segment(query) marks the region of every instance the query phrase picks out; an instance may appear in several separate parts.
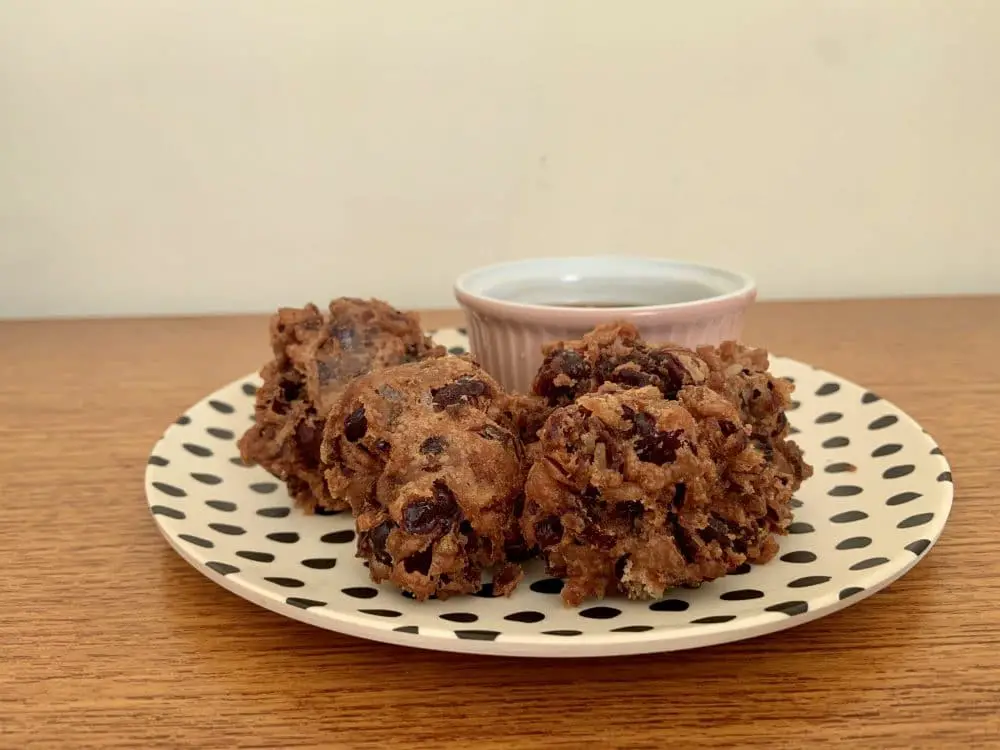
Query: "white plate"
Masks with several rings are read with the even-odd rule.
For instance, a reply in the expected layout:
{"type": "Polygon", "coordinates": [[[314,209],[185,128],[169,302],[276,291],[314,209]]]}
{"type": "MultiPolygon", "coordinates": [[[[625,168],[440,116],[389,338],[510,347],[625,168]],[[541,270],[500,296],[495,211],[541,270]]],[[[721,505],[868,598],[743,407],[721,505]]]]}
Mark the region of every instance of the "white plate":
{"type": "MultiPolygon", "coordinates": [[[[372,584],[361,561],[354,557],[354,531],[350,513],[308,516],[294,509],[282,484],[260,468],[242,465],[235,442],[251,422],[257,375],[235,381],[198,402],[170,427],[153,449],[146,472],[147,497],[154,519],[165,538],[185,560],[218,584],[248,600],[289,617],[346,634],[414,647],[485,654],[549,657],[599,656],[677,650],[737,640],[785,629],[840,610],[891,584],[924,556],[941,534],[951,508],[953,489],[948,462],[920,426],[898,408],[844,379],[789,359],[773,357],[772,372],[795,379],[799,406],[788,414],[799,443],[817,473],[801,487],[795,521],[777,559],[692,590],[677,590],[655,604],[612,598],[570,609],[558,597],[561,581],[547,578],[538,562],[511,598],[478,595],[417,603],[389,586],[372,584]]],[[[448,329],[436,334],[438,342],[457,349],[467,344],[463,332],[448,329]]]]}

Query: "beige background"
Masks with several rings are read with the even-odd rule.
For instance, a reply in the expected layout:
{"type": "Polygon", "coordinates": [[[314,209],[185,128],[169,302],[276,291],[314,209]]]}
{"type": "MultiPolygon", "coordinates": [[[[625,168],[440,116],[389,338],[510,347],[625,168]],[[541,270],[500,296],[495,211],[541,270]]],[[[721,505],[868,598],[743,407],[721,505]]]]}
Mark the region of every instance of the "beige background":
{"type": "Polygon", "coordinates": [[[704,2],[563,0],[327,0],[1,0],[0,5],[0,316],[262,310],[340,294],[379,295],[405,306],[447,306],[454,274],[481,263],[528,255],[615,252],[667,255],[741,267],[758,277],[765,298],[1000,291],[1000,3],[989,0],[704,2]]]}

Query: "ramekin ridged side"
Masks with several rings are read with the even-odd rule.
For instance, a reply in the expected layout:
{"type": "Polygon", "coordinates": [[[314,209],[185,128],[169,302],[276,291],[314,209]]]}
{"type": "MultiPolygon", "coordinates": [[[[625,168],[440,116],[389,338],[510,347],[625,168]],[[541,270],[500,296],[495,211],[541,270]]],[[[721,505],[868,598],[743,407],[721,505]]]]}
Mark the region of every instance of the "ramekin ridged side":
{"type": "Polygon", "coordinates": [[[680,314],[668,307],[631,313],[627,310],[586,311],[557,308],[538,308],[527,314],[523,306],[511,314],[513,307],[499,301],[477,298],[457,291],[458,300],[467,315],[471,354],[507,389],[516,392],[528,392],[543,358],[542,347],[553,342],[578,338],[599,323],[620,321],[633,323],[649,343],[671,342],[692,348],[704,344],[715,345],[726,340],[739,339],[742,334],[746,310],[757,294],[752,289],[745,296],[723,300],[708,300],[688,307],[680,314]]]}

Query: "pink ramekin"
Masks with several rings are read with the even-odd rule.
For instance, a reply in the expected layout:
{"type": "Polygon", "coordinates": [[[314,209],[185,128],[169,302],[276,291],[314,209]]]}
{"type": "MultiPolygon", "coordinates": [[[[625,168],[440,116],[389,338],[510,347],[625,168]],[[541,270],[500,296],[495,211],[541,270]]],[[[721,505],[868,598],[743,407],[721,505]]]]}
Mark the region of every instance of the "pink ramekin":
{"type": "Polygon", "coordinates": [[[746,309],[757,298],[754,280],[739,272],[670,260],[610,256],[532,259],[482,267],[461,275],[454,285],[455,296],[468,317],[471,353],[509,391],[528,392],[542,359],[542,346],[551,342],[577,338],[600,323],[630,321],[650,343],[672,342],[689,347],[740,338],[746,309]],[[601,307],[573,306],[598,303],[601,307]],[[607,306],[623,303],[633,306],[607,306]]]}

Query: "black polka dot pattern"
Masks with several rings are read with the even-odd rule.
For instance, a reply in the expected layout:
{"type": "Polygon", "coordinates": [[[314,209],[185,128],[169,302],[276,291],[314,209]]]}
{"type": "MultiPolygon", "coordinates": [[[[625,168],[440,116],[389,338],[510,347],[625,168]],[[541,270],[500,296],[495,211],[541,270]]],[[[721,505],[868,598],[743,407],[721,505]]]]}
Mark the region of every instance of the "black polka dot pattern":
{"type": "Polygon", "coordinates": [[[815,421],[818,424],[829,424],[840,421],[843,417],[843,414],[836,412],[827,412],[817,417],[815,421]]]}
{"type": "Polygon", "coordinates": [[[839,485],[830,489],[827,494],[833,497],[850,497],[861,494],[863,492],[863,488],[855,485],[839,485]]]}
{"type": "Polygon", "coordinates": [[[885,479],[897,479],[908,476],[914,472],[916,467],[912,464],[904,464],[902,465],[892,466],[883,471],[882,476],[885,479]]]}
{"type": "Polygon", "coordinates": [[[305,586],[304,582],[298,579],[278,576],[272,577],[265,577],[265,580],[279,586],[286,588],[299,588],[305,586]]]}
{"type": "Polygon", "coordinates": [[[188,492],[178,487],[162,482],[155,481],[151,483],[153,487],[163,493],[172,497],[186,497],[188,492]]]}
{"type": "Polygon", "coordinates": [[[540,580],[530,584],[530,589],[536,593],[547,594],[560,594],[565,583],[560,579],[549,578],[540,580]]]}
{"type": "Polygon", "coordinates": [[[452,612],[439,615],[441,619],[451,622],[464,623],[470,623],[478,621],[478,616],[473,613],[467,612],[452,612]]]}
{"type": "Polygon", "coordinates": [[[480,590],[472,595],[478,598],[492,599],[494,595],[492,582],[485,582],[480,590]]]}
{"type": "Polygon", "coordinates": [[[851,523],[863,520],[868,518],[868,514],[863,511],[857,510],[850,510],[831,516],[829,520],[833,523],[841,524],[846,523],[851,523]]]}
{"type": "Polygon", "coordinates": [[[245,529],[237,525],[222,523],[209,523],[208,526],[213,530],[219,533],[223,534],[236,536],[237,535],[242,535],[246,533],[245,529]]]}
{"type": "Polygon", "coordinates": [[[358,612],[365,614],[378,617],[393,618],[401,617],[402,613],[398,611],[389,609],[359,609],[358,612]]]}
{"type": "Polygon", "coordinates": [[[818,558],[814,552],[807,550],[797,550],[780,556],[780,560],[788,563],[803,564],[815,562],[818,558]]]}
{"type": "Polygon", "coordinates": [[[904,549],[918,556],[924,553],[931,545],[931,541],[927,539],[920,539],[906,545],[904,549]]]}
{"type": "Polygon", "coordinates": [[[893,455],[903,449],[903,445],[896,443],[889,443],[878,447],[871,453],[872,457],[877,458],[893,455]]]}
{"type": "Polygon", "coordinates": [[[886,415],[873,420],[868,426],[868,430],[880,430],[892,426],[898,422],[898,418],[894,415],[886,415]]]}
{"type": "Polygon", "coordinates": [[[812,576],[805,576],[794,580],[788,583],[788,588],[802,588],[820,585],[831,580],[830,576],[817,575],[812,576]]]}
{"type": "MultiPolygon", "coordinates": [[[[794,516],[773,560],[764,564],[743,564],[719,580],[698,587],[671,590],[658,601],[633,601],[615,594],[570,608],[562,602],[563,580],[545,575],[540,564],[529,563],[527,577],[512,597],[497,596],[489,582],[474,596],[417,602],[388,583],[375,584],[355,554],[358,541],[350,511],[296,507],[281,480],[242,460],[236,444],[251,420],[259,379],[246,376],[193,406],[168,429],[147,458],[146,483],[151,518],[190,562],[227,588],[267,597],[271,609],[336,630],[349,620],[353,632],[399,634],[384,639],[423,645],[423,639],[436,639],[438,648],[490,653],[502,643],[504,652],[570,656],[581,645],[594,655],[615,652],[616,644],[632,643],[632,650],[672,648],[671,644],[700,645],[740,636],[749,627],[780,630],[872,594],[928,553],[949,512],[953,476],[941,449],[891,403],[828,373],[774,357],[775,373],[796,382],[795,401],[789,410],[790,429],[817,471],[792,500],[794,516]]],[[[467,340],[453,330],[442,330],[436,339],[453,355],[467,352],[467,340]]]]}
{"type": "Polygon", "coordinates": [[[850,566],[851,571],[865,570],[882,565],[889,562],[889,559],[884,557],[873,557],[858,562],[850,566]]]}
{"type": "Polygon", "coordinates": [[[213,474],[197,472],[193,472],[189,475],[195,480],[203,484],[212,485],[217,485],[222,482],[222,478],[213,474]]]}
{"type": "Polygon", "coordinates": [[[257,515],[269,518],[283,518],[288,517],[291,513],[291,508],[284,506],[279,506],[277,507],[271,507],[261,508],[256,511],[257,515]]]}
{"type": "Polygon", "coordinates": [[[182,511],[168,506],[160,505],[152,505],[150,511],[155,515],[159,515],[176,520],[182,520],[186,518],[186,514],[182,511]]]}
{"type": "Polygon", "coordinates": [[[505,615],[504,619],[511,622],[532,623],[540,622],[545,619],[545,615],[543,613],[536,611],[520,611],[505,615]]]}
{"type": "Polygon", "coordinates": [[[849,446],[850,442],[849,438],[845,436],[837,436],[826,439],[821,446],[827,449],[842,448],[849,446]]]}
{"type": "Polygon", "coordinates": [[[355,531],[349,529],[340,531],[328,533],[321,536],[320,541],[329,544],[347,544],[353,542],[355,538],[355,531]]]}
{"type": "Polygon", "coordinates": [[[206,506],[222,512],[232,512],[236,511],[238,506],[234,502],[213,499],[205,501],[206,506]]]}
{"type": "Polygon", "coordinates": [[[275,555],[271,553],[245,550],[241,550],[234,553],[239,557],[261,563],[269,563],[275,560],[275,555]]]}
{"type": "Polygon", "coordinates": [[[754,589],[741,589],[739,590],[731,591],[721,594],[720,598],[725,601],[743,601],[762,598],[765,596],[764,592],[754,589]]]}
{"type": "Polygon", "coordinates": [[[215,544],[211,541],[191,534],[179,534],[177,537],[193,545],[204,548],[213,548],[215,544]]]}
{"type": "Polygon", "coordinates": [[[802,614],[808,611],[808,602],[799,600],[793,600],[774,604],[764,608],[766,612],[779,612],[790,616],[802,614]]]}
{"type": "Polygon", "coordinates": [[[317,570],[328,570],[334,568],[337,562],[337,558],[309,558],[311,559],[302,560],[302,565],[317,570]]]}
{"type": "Polygon", "coordinates": [[[890,506],[895,506],[905,504],[922,497],[922,494],[916,492],[908,491],[893,495],[886,500],[886,504],[890,506]]]}
{"type": "Polygon", "coordinates": [[[240,572],[239,568],[224,562],[214,561],[208,561],[205,565],[220,575],[227,575],[240,572]]]}
{"type": "Polygon", "coordinates": [[[465,629],[461,630],[456,630],[455,635],[460,639],[466,639],[492,641],[496,639],[501,633],[498,631],[486,630],[465,629]]]}
{"type": "Polygon", "coordinates": [[[226,402],[214,399],[213,399],[208,402],[211,407],[220,413],[225,414],[232,414],[235,410],[233,406],[226,402]]]}
{"type": "Polygon", "coordinates": [[[855,536],[843,540],[836,545],[836,549],[841,551],[845,550],[860,549],[870,546],[872,543],[872,538],[865,536],[855,536]]]}
{"type": "Polygon", "coordinates": [[[298,597],[289,597],[285,600],[288,605],[302,609],[308,609],[314,607],[325,607],[328,602],[317,600],[298,597]]]}
{"type": "Polygon", "coordinates": [[[930,522],[934,517],[934,513],[920,513],[906,518],[897,524],[897,528],[902,529],[908,529],[924,525],[930,522]]]}
{"type": "Polygon", "coordinates": [[[363,599],[370,599],[378,596],[378,590],[370,586],[359,586],[355,587],[350,587],[342,589],[342,593],[349,597],[363,599]]]}
{"type": "Polygon", "coordinates": [[[846,462],[836,462],[827,465],[824,470],[828,473],[836,474],[837,473],[845,473],[854,472],[858,469],[854,465],[846,462]]]}
{"type": "Polygon", "coordinates": [[[622,611],[614,607],[606,606],[595,606],[580,610],[579,615],[586,618],[593,619],[611,619],[620,616],[622,611]]]}

